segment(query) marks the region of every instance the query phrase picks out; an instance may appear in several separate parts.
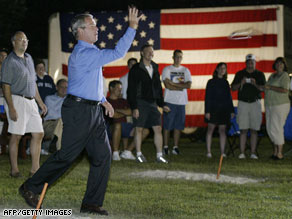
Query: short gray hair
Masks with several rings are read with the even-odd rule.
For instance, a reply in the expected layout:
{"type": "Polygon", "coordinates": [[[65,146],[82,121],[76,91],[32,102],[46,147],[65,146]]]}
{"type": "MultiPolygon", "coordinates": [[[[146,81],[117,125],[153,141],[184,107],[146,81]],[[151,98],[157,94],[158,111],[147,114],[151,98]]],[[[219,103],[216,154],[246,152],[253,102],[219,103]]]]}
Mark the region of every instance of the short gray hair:
{"type": "Polygon", "coordinates": [[[91,14],[87,13],[82,13],[84,14],[79,14],[74,17],[71,22],[71,29],[72,33],[76,40],[77,38],[78,40],[78,28],[84,28],[85,26],[85,18],[89,17],[92,18],[94,17],[91,14]]]}
{"type": "Polygon", "coordinates": [[[21,34],[21,33],[26,34],[22,31],[17,31],[12,35],[11,39],[11,43],[16,40],[16,35],[21,34]]]}

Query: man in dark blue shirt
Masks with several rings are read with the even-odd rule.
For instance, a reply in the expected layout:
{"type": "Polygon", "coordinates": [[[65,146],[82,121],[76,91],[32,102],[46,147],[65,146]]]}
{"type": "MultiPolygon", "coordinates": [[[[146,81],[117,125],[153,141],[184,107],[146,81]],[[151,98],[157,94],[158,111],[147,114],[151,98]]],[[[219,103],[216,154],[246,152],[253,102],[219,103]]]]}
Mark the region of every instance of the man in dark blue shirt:
{"type": "Polygon", "coordinates": [[[92,15],[88,14],[77,15],[71,22],[71,27],[73,35],[78,41],[69,59],[68,90],[68,94],[62,106],[63,133],[62,138],[62,146],[60,150],[56,152],[42,165],[38,171],[19,188],[19,192],[30,206],[36,207],[38,200],[37,194],[40,194],[46,181],[50,185],[63,175],[80,153],[86,148],[89,157],[90,165],[90,170],[87,185],[87,189],[82,204],[80,212],[85,213],[91,213],[103,215],[108,215],[108,212],[102,208],[108,179],[111,159],[111,151],[105,127],[101,104],[105,109],[105,114],[112,117],[114,113],[112,106],[107,101],[103,94],[103,89],[102,66],[124,56],[130,47],[135,35],[138,23],[142,16],[138,17],[138,10],[135,8],[129,8],[129,27],[124,35],[119,41],[114,49],[99,50],[94,44],[98,38],[98,29],[92,15]]]}
{"type": "Polygon", "coordinates": [[[44,103],[46,97],[50,95],[54,95],[56,92],[56,88],[55,84],[53,80],[45,71],[45,62],[41,59],[36,59],[35,62],[35,69],[37,76],[37,80],[36,82],[38,87],[39,93],[44,103]]]}

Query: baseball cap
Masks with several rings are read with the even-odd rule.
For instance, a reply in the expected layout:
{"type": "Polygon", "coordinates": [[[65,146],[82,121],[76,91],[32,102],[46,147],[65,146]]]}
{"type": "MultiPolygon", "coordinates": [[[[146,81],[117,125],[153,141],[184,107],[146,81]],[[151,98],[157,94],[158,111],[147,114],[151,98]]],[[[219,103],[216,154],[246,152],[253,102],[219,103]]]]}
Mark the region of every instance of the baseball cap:
{"type": "Polygon", "coordinates": [[[255,55],[251,54],[247,54],[249,55],[246,55],[246,61],[251,60],[256,60],[256,59],[255,55]]]}

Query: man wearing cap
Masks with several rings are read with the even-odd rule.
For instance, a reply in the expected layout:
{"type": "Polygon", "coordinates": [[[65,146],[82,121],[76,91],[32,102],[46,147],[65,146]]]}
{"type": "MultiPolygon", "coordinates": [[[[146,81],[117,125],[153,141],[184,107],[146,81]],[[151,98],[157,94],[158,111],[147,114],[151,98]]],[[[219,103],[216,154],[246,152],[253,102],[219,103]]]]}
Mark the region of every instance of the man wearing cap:
{"type": "Polygon", "coordinates": [[[247,137],[247,133],[250,128],[251,135],[250,139],[251,149],[251,159],[258,159],[256,154],[257,132],[260,128],[262,120],[261,101],[261,90],[262,92],[266,81],[264,74],[260,71],[256,69],[256,62],[255,55],[249,53],[246,57],[246,68],[242,70],[237,72],[231,85],[232,90],[238,90],[238,110],[237,121],[239,126],[240,132],[240,152],[239,159],[245,159],[245,149],[247,137]]]}

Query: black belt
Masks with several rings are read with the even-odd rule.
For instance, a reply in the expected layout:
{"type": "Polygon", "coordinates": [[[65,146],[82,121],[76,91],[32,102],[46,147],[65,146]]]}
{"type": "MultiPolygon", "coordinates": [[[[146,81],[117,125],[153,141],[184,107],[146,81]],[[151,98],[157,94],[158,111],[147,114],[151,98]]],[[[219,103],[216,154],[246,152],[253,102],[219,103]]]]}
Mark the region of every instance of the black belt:
{"type": "Polygon", "coordinates": [[[18,94],[12,94],[15,95],[20,96],[27,99],[32,100],[35,98],[33,97],[29,97],[24,95],[18,94]]]}
{"type": "Polygon", "coordinates": [[[244,102],[251,103],[256,102],[258,99],[254,99],[256,100],[239,100],[244,102]]]}
{"type": "Polygon", "coordinates": [[[84,103],[92,105],[100,105],[101,103],[100,101],[96,101],[84,99],[80,97],[75,96],[70,94],[69,95],[68,93],[67,98],[77,101],[76,102],[84,103]]]}

